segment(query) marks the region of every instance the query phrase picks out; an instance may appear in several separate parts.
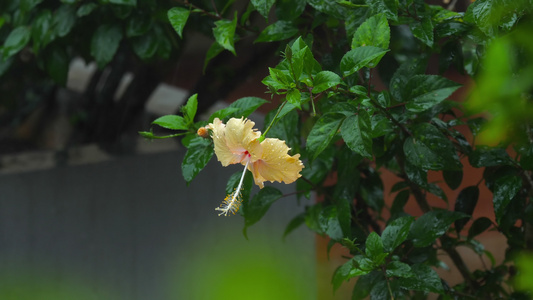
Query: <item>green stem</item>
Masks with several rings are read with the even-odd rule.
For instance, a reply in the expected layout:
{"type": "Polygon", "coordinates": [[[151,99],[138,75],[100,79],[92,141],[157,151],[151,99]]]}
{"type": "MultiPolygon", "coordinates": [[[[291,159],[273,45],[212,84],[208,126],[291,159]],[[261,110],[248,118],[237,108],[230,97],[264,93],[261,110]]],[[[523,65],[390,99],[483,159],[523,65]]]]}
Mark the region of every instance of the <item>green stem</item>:
{"type": "Polygon", "coordinates": [[[268,127],[267,128],[260,137],[259,140],[259,142],[261,142],[265,139],[266,135],[271,128],[277,120],[279,114],[287,102],[288,101],[284,101],[278,109],[275,116],[274,117],[271,121],[268,127]]]}

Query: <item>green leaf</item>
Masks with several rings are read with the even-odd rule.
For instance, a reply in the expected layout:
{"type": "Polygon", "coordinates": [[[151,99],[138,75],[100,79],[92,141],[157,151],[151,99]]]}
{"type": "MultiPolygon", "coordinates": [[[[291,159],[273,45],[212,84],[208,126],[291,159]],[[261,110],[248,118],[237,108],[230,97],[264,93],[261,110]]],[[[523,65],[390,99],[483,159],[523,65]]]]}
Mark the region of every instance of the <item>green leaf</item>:
{"type": "Polygon", "coordinates": [[[187,130],[188,128],[188,124],[182,116],[172,115],[166,115],[161,117],[160,117],[153,121],[152,124],[155,124],[161,126],[161,127],[173,130],[187,130]]]}
{"type": "Polygon", "coordinates": [[[413,277],[416,275],[411,271],[411,267],[407,264],[399,261],[392,261],[387,265],[386,269],[386,273],[387,277],[393,277],[408,278],[413,277]]]}
{"type": "Polygon", "coordinates": [[[273,187],[267,186],[262,189],[249,201],[244,202],[243,207],[243,212],[245,220],[244,231],[246,235],[246,229],[260,220],[265,214],[273,203],[282,197],[282,193],[277,189],[273,187]]]}
{"type": "Polygon", "coordinates": [[[66,36],[71,30],[75,24],[77,18],[75,11],[75,6],[71,5],[62,5],[56,11],[54,15],[53,21],[54,25],[54,29],[57,36],[62,37],[66,36]]]}
{"type": "Polygon", "coordinates": [[[3,47],[3,54],[3,59],[5,60],[10,57],[17,53],[25,47],[29,41],[31,37],[31,32],[29,28],[25,26],[19,26],[12,30],[5,40],[3,47]]]}
{"type": "Polygon", "coordinates": [[[176,32],[180,37],[181,38],[183,38],[183,35],[182,35],[185,24],[186,25],[190,12],[189,10],[181,7],[174,7],[167,11],[167,16],[170,23],[176,32]]]}
{"type": "Polygon", "coordinates": [[[402,97],[407,100],[406,108],[413,112],[421,112],[432,107],[437,104],[443,101],[459,88],[460,84],[437,75],[414,75],[409,81],[405,89],[407,92],[405,97],[402,97]]]}
{"type": "Polygon", "coordinates": [[[66,84],[69,67],[70,61],[69,57],[67,53],[64,48],[60,47],[54,47],[47,50],[45,56],[45,68],[50,77],[59,84],[64,86],[66,84]]]}
{"type": "Polygon", "coordinates": [[[429,47],[433,47],[434,39],[433,27],[433,23],[431,17],[427,16],[428,17],[423,17],[419,18],[419,22],[414,22],[409,25],[413,35],[429,47]]]}
{"type": "Polygon", "coordinates": [[[488,167],[502,165],[511,165],[514,163],[504,148],[495,148],[483,146],[478,146],[469,156],[469,161],[472,166],[478,168],[484,167],[488,167]]]}
{"type": "Polygon", "coordinates": [[[255,43],[260,42],[268,42],[279,41],[287,39],[292,37],[298,33],[298,28],[290,21],[286,21],[280,20],[266,27],[260,34],[258,38],[254,41],[255,43]]]}
{"type": "Polygon", "coordinates": [[[148,32],[150,33],[139,36],[134,37],[130,39],[131,41],[132,47],[136,55],[143,60],[147,60],[151,58],[156,54],[158,47],[158,41],[157,36],[152,32],[148,32]]]}
{"type": "Polygon", "coordinates": [[[268,101],[258,97],[244,97],[235,101],[228,106],[231,108],[235,108],[238,110],[232,115],[235,117],[247,117],[263,104],[268,103],[268,101]]]}
{"type": "Polygon", "coordinates": [[[80,18],[88,15],[98,7],[99,6],[95,3],[85,3],[79,7],[76,13],[77,16],[80,17],[80,18]]]}
{"type": "MultiPolygon", "coordinates": [[[[382,234],[383,247],[385,252],[392,252],[400,245],[405,241],[409,233],[410,228],[414,218],[410,216],[406,216],[404,217],[398,218],[392,221],[387,225],[382,234]]],[[[403,191],[398,194],[399,195],[403,193],[407,195],[407,199],[409,195],[409,191],[403,191]]]]}
{"type": "Polygon", "coordinates": [[[399,102],[407,102],[410,98],[404,98],[410,91],[406,88],[407,84],[412,77],[417,74],[424,74],[427,64],[426,59],[410,59],[405,62],[396,70],[391,79],[389,85],[390,89],[390,93],[393,98],[399,102]]]}
{"type": "Polygon", "coordinates": [[[373,68],[379,63],[379,60],[390,50],[385,50],[377,47],[369,46],[359,47],[351,50],[344,55],[341,60],[340,67],[342,73],[344,77],[351,75],[359,70],[364,67],[373,68]]]}
{"type": "Polygon", "coordinates": [[[197,94],[192,94],[188,99],[186,105],[184,105],[181,109],[182,114],[183,112],[184,119],[187,124],[190,124],[194,122],[194,118],[196,115],[198,105],[197,94]]]}
{"type": "Polygon", "coordinates": [[[463,177],[463,171],[461,170],[444,170],[443,173],[443,177],[447,185],[453,190],[457,189],[460,185],[462,181],[463,177]]]}
{"type": "Polygon", "coordinates": [[[283,239],[284,239],[293,231],[305,223],[305,213],[301,213],[292,219],[287,226],[285,230],[283,235],[283,239]]]}
{"type": "Polygon", "coordinates": [[[457,170],[461,169],[462,165],[454,147],[450,140],[434,126],[428,123],[420,123],[413,128],[413,136],[408,137],[405,141],[403,147],[407,160],[414,165],[425,170],[457,170]]]}
{"type": "Polygon", "coordinates": [[[338,85],[342,83],[342,80],[340,76],[333,72],[329,71],[322,71],[320,72],[314,76],[312,93],[316,94],[338,85]]]}
{"type": "MultiPolygon", "coordinates": [[[[476,186],[470,186],[463,189],[459,194],[456,201],[454,210],[458,212],[464,213],[468,215],[472,215],[473,213],[479,197],[479,188],[476,186]]],[[[470,219],[460,219],[455,222],[455,227],[458,233],[460,232],[464,226],[470,219]]]]}
{"type": "Polygon", "coordinates": [[[522,180],[519,176],[513,175],[504,175],[494,180],[494,183],[490,187],[490,189],[493,193],[493,202],[496,220],[499,223],[504,213],[506,208],[513,198],[515,197],[522,187],[522,180]]]}
{"type": "Polygon", "coordinates": [[[327,0],[307,0],[308,4],[318,11],[331,16],[334,18],[342,20],[346,18],[346,14],[347,16],[349,11],[340,5],[335,1],[327,0]]]}
{"type": "Polygon", "coordinates": [[[465,14],[465,19],[476,24],[480,30],[484,33],[489,36],[493,36],[495,32],[494,33],[496,23],[499,16],[501,16],[501,9],[504,7],[500,7],[500,1],[496,0],[481,0],[472,3],[468,8],[465,14]]]}
{"type": "Polygon", "coordinates": [[[136,6],[137,4],[137,0],[109,0],[110,4],[111,3],[122,5],[131,6],[136,6]]]}
{"type": "MultiPolygon", "coordinates": [[[[396,196],[394,200],[393,204],[391,208],[391,216],[395,216],[400,214],[404,211],[403,208],[408,201],[410,196],[410,194],[409,190],[401,190],[396,196]]],[[[388,248],[385,248],[389,250],[387,251],[393,251],[388,248]]],[[[383,239],[385,240],[384,236],[383,239]]]]}
{"type": "Polygon", "coordinates": [[[206,139],[198,136],[191,140],[189,144],[188,149],[182,162],[182,173],[187,183],[190,183],[194,178],[207,164],[213,155],[214,151],[213,145],[210,139],[206,139]]]}
{"type": "Polygon", "coordinates": [[[376,258],[377,258],[381,257],[384,252],[384,248],[381,237],[375,232],[372,232],[367,238],[365,245],[365,253],[369,258],[373,260],[376,265],[382,264],[380,263],[382,262],[376,262],[376,258]]]}
{"type": "MultiPolygon", "coordinates": [[[[23,12],[28,12],[34,8],[36,6],[42,2],[44,1],[42,0],[21,0],[20,3],[20,10],[23,12]]],[[[18,2],[14,2],[12,3],[16,3],[18,2]]]]}
{"type": "Polygon", "coordinates": [[[384,279],[383,275],[381,271],[376,271],[363,275],[358,278],[354,287],[352,295],[352,300],[358,300],[367,299],[368,296],[376,283],[384,279]]]}
{"type": "Polygon", "coordinates": [[[359,26],[354,35],[351,45],[352,49],[363,46],[374,46],[383,49],[388,49],[390,40],[390,30],[387,19],[384,14],[378,14],[367,19],[364,23],[359,26]]]}
{"type": "Polygon", "coordinates": [[[365,2],[371,10],[372,11],[371,15],[374,15],[380,13],[384,13],[387,18],[388,19],[396,21],[398,20],[398,11],[399,1],[397,0],[365,0],[365,2]]]}
{"type": "Polygon", "coordinates": [[[122,32],[120,26],[117,24],[103,24],[98,27],[94,33],[91,40],[91,54],[95,59],[97,63],[99,68],[102,68],[110,62],[113,58],[117,50],[119,45],[122,38],[122,32]]]}
{"type": "Polygon", "coordinates": [[[206,57],[204,61],[203,71],[205,72],[207,66],[210,60],[212,59],[222,52],[224,49],[219,43],[215,42],[214,42],[208,50],[206,54],[206,57]]]}
{"type": "Polygon", "coordinates": [[[304,11],[308,0],[278,0],[276,4],[276,15],[279,20],[283,20],[288,21],[293,20],[300,16],[304,11]]]}
{"type": "Polygon", "coordinates": [[[209,122],[211,122],[216,118],[218,118],[222,120],[224,119],[228,119],[239,111],[240,109],[232,107],[226,107],[226,108],[218,110],[211,115],[209,119],[209,122]]]}
{"type": "Polygon", "coordinates": [[[358,111],[358,115],[352,115],[346,118],[343,123],[341,127],[341,134],[344,140],[350,149],[364,157],[372,157],[372,149],[371,122],[368,113],[365,109],[361,109],[358,111]]]}
{"type": "Polygon", "coordinates": [[[444,210],[434,210],[426,213],[416,220],[411,227],[409,238],[412,240],[415,247],[425,247],[431,245],[435,240],[446,232],[452,223],[459,219],[464,218],[469,216],[463,213],[444,210]]]}
{"type": "Polygon", "coordinates": [[[274,0],[251,0],[251,2],[256,9],[263,17],[268,18],[269,13],[272,7],[276,1],[274,0]]]}
{"type": "Polygon", "coordinates": [[[338,211],[336,206],[327,206],[322,210],[321,210],[318,216],[318,222],[320,230],[325,234],[329,236],[332,240],[339,241],[343,239],[344,237],[341,225],[340,224],[338,215],[338,211]]]}
{"type": "Polygon", "coordinates": [[[226,20],[220,20],[215,22],[216,27],[213,30],[213,34],[217,43],[225,49],[231,52],[236,55],[235,49],[234,47],[235,33],[237,22],[237,13],[236,11],[234,17],[232,21],[226,20]]]}
{"type": "Polygon", "coordinates": [[[354,265],[355,257],[348,261],[338,268],[336,270],[333,275],[332,280],[333,289],[334,291],[338,289],[344,281],[348,281],[352,277],[364,275],[369,273],[369,271],[364,271],[359,269],[354,265]]]}
{"type": "MultiPolygon", "coordinates": [[[[140,14],[134,14],[134,15],[129,18],[128,17],[126,28],[126,36],[129,37],[134,37],[143,35],[147,33],[153,25],[152,20],[152,19],[147,17],[146,15],[140,14]]],[[[154,35],[153,31],[151,34],[154,35]]]]}
{"type": "Polygon", "coordinates": [[[326,113],[320,117],[311,130],[307,138],[307,143],[306,147],[310,156],[311,160],[315,159],[329,144],[336,135],[341,123],[344,119],[344,115],[339,113],[326,113]]]}
{"type": "Polygon", "coordinates": [[[44,47],[48,44],[55,38],[54,33],[52,29],[53,19],[50,10],[42,10],[37,17],[34,22],[32,29],[33,48],[34,52],[38,53],[40,49],[44,47]]]}
{"type": "Polygon", "coordinates": [[[474,221],[469,229],[468,234],[468,239],[471,239],[476,236],[482,233],[486,230],[493,225],[493,223],[489,218],[485,217],[480,217],[474,221]]]}
{"type": "Polygon", "coordinates": [[[422,264],[415,264],[411,266],[412,273],[415,275],[412,277],[399,279],[400,286],[406,289],[411,290],[430,292],[441,294],[445,291],[444,290],[439,275],[430,267],[426,265],[422,264]]]}
{"type": "Polygon", "coordinates": [[[299,109],[301,109],[301,94],[299,90],[297,89],[293,89],[289,91],[286,96],[287,101],[295,106],[299,109]]]}

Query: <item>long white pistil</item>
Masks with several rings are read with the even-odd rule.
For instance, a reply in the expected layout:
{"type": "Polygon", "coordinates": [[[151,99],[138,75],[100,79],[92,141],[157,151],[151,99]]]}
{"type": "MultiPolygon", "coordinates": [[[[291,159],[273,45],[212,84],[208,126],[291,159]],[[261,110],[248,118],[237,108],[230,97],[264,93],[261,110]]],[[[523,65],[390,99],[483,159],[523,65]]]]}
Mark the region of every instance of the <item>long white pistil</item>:
{"type": "Polygon", "coordinates": [[[239,183],[237,187],[233,193],[227,195],[220,207],[214,209],[222,212],[217,215],[221,216],[222,215],[227,216],[230,211],[234,215],[239,209],[242,202],[242,198],[241,197],[240,192],[246,172],[249,161],[248,160],[245,166],[239,183]]]}

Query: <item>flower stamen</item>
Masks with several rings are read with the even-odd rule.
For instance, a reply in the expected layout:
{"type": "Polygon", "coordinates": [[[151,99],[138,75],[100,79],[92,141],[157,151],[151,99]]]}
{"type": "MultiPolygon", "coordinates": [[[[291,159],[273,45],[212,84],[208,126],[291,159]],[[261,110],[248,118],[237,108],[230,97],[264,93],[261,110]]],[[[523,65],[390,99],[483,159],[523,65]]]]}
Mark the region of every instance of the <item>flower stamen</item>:
{"type": "Polygon", "coordinates": [[[226,216],[230,213],[234,215],[239,210],[242,203],[241,190],[246,172],[248,166],[249,160],[248,160],[244,168],[244,170],[239,183],[236,189],[232,193],[227,195],[220,206],[214,209],[220,211],[219,216],[223,215],[226,216]]]}

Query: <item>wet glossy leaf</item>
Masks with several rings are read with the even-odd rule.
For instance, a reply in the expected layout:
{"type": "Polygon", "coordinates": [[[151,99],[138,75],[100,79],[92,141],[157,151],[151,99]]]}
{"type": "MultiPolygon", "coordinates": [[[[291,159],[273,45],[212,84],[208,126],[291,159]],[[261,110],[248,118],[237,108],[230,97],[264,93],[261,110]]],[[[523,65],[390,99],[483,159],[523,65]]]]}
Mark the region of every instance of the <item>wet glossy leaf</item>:
{"type": "Polygon", "coordinates": [[[318,217],[318,223],[322,232],[329,236],[332,240],[342,240],[344,236],[339,221],[337,208],[334,206],[326,206],[320,213],[318,217]]]}
{"type": "Polygon", "coordinates": [[[378,14],[367,19],[356,31],[353,37],[351,45],[352,49],[363,46],[374,46],[383,49],[388,49],[390,40],[390,30],[387,19],[384,14],[378,14]]]}
{"type": "Polygon", "coordinates": [[[469,216],[463,213],[443,210],[429,211],[416,220],[411,227],[411,229],[408,237],[412,240],[415,247],[425,247],[431,245],[438,237],[442,236],[455,221],[462,218],[469,217],[469,216]]]}
{"type": "Polygon", "coordinates": [[[513,163],[512,159],[509,156],[505,149],[501,148],[495,148],[483,146],[478,146],[469,156],[469,161],[471,165],[477,168],[494,166],[503,165],[512,165],[513,163]]]}
{"type": "Polygon", "coordinates": [[[320,117],[311,130],[308,136],[306,148],[307,148],[309,155],[311,159],[315,159],[330,143],[335,136],[341,124],[344,119],[344,115],[339,113],[327,113],[320,117]]]}
{"type": "Polygon", "coordinates": [[[394,20],[398,20],[398,11],[399,1],[397,0],[365,0],[365,2],[369,7],[373,13],[371,14],[374,15],[380,13],[384,13],[387,18],[387,19],[394,20]]]}
{"type": "Polygon", "coordinates": [[[376,67],[376,66],[379,61],[389,50],[385,50],[377,47],[371,46],[367,46],[363,47],[360,47],[353,49],[348,52],[343,56],[340,64],[340,68],[342,73],[344,77],[351,75],[359,70],[364,67],[372,68],[376,67]]]}
{"type": "Polygon", "coordinates": [[[273,203],[282,197],[282,193],[277,189],[270,186],[266,186],[257,193],[250,201],[246,201],[243,205],[243,212],[245,220],[245,225],[243,230],[246,236],[246,231],[248,227],[258,222],[265,214],[273,203]]]}
{"type": "Polygon", "coordinates": [[[210,139],[205,139],[198,136],[190,141],[188,149],[182,162],[182,173],[187,183],[190,183],[196,176],[207,164],[213,155],[214,151],[214,148],[210,139]]]}
{"type": "Polygon", "coordinates": [[[371,125],[370,118],[367,111],[364,109],[360,109],[357,115],[352,115],[346,118],[342,124],[341,129],[341,133],[344,140],[350,149],[355,152],[365,157],[372,157],[372,146],[371,125]]]}
{"type": "Polygon", "coordinates": [[[286,97],[287,101],[299,109],[301,109],[301,94],[299,90],[297,89],[291,89],[286,95],[286,97]]]}
{"type": "MultiPolygon", "coordinates": [[[[410,216],[406,216],[404,217],[398,218],[392,221],[387,225],[382,234],[383,247],[385,252],[391,252],[404,242],[408,236],[411,225],[414,220],[414,218],[410,216]]],[[[408,191],[402,191],[406,193],[403,195],[409,195],[408,191]]]]}
{"type": "Polygon", "coordinates": [[[428,46],[433,47],[434,40],[434,36],[433,29],[434,29],[432,20],[430,16],[422,16],[419,20],[409,24],[409,26],[414,36],[428,46]]]}
{"type": "Polygon", "coordinates": [[[384,247],[381,238],[376,232],[372,232],[367,238],[365,245],[365,251],[366,255],[376,263],[377,266],[378,265],[382,262],[376,262],[376,258],[379,258],[384,252],[384,247]]]}
{"type": "Polygon", "coordinates": [[[428,123],[421,123],[414,127],[412,132],[413,136],[408,137],[405,141],[403,147],[407,160],[412,164],[420,168],[428,170],[458,170],[462,167],[455,149],[450,140],[434,126],[428,123]]]}
{"type": "Polygon", "coordinates": [[[181,38],[183,38],[183,35],[182,35],[185,24],[186,25],[190,12],[189,10],[181,7],[175,7],[168,10],[167,14],[168,20],[169,18],[170,23],[176,32],[180,37],[181,38]]]}
{"type": "Polygon", "coordinates": [[[226,20],[220,20],[215,22],[216,27],[213,30],[213,34],[217,43],[225,49],[231,52],[236,56],[234,45],[235,33],[237,22],[237,12],[232,21],[226,20]]]}
{"type": "Polygon", "coordinates": [[[490,188],[493,193],[493,201],[495,214],[497,222],[499,222],[504,213],[507,206],[511,201],[513,197],[517,194],[522,187],[522,180],[519,176],[513,175],[503,175],[503,176],[496,178],[493,184],[490,188]]]}
{"type": "Polygon", "coordinates": [[[298,28],[290,21],[286,21],[280,20],[268,26],[261,32],[259,36],[254,42],[268,42],[279,41],[287,39],[292,37],[298,33],[298,28]]]}
{"type": "Polygon", "coordinates": [[[274,0],[251,0],[251,2],[256,9],[263,17],[268,18],[269,13],[272,7],[276,1],[274,0]]]}
{"type": "MultiPolygon", "coordinates": [[[[470,186],[463,189],[459,194],[456,201],[455,206],[455,211],[464,213],[468,215],[472,215],[476,206],[479,196],[479,188],[476,186],[470,186]]],[[[470,219],[460,219],[455,222],[455,227],[458,232],[460,232],[464,226],[470,219]]]]}
{"type": "Polygon", "coordinates": [[[415,75],[409,80],[405,89],[407,95],[403,98],[407,100],[406,108],[410,111],[415,112],[421,112],[432,107],[441,102],[451,95],[456,90],[460,87],[460,84],[437,75],[415,75]]]}
{"type": "Polygon", "coordinates": [[[312,93],[319,93],[338,85],[342,83],[341,77],[336,74],[336,73],[329,71],[322,71],[315,75],[314,77],[312,93]]]}
{"type": "Polygon", "coordinates": [[[400,285],[404,288],[411,290],[430,292],[437,293],[443,293],[443,288],[440,277],[438,275],[432,268],[426,265],[422,264],[415,264],[410,267],[414,276],[409,278],[399,278],[400,285]]]}
{"type": "Polygon", "coordinates": [[[411,267],[407,264],[399,261],[392,261],[387,265],[386,270],[387,277],[395,277],[408,278],[413,277],[416,275],[411,271],[411,267]]]}

